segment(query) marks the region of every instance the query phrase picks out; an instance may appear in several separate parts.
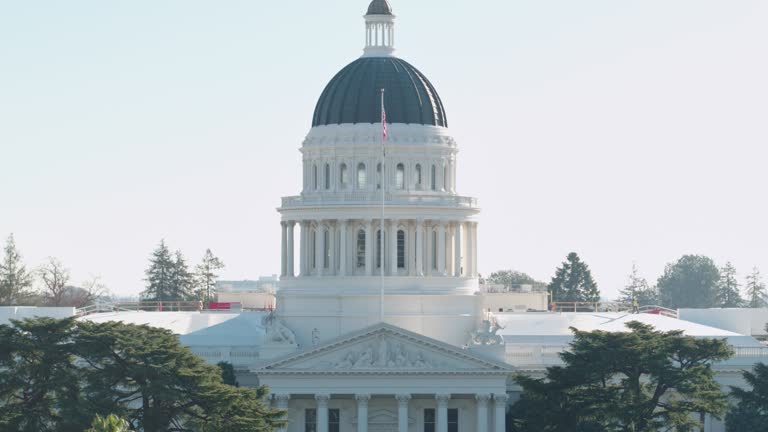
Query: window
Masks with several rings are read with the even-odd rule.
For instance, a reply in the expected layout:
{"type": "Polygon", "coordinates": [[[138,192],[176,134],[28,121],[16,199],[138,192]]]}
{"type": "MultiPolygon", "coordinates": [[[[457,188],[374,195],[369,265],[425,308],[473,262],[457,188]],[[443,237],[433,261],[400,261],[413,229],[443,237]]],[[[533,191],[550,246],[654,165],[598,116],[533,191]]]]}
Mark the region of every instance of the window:
{"type": "Polygon", "coordinates": [[[397,165],[396,170],[396,188],[400,190],[404,189],[405,187],[405,169],[403,164],[402,163],[397,165]]]}
{"type": "Polygon", "coordinates": [[[402,229],[397,232],[397,266],[400,270],[405,268],[405,233],[402,229]]]}
{"type": "Polygon", "coordinates": [[[317,414],[316,409],[305,409],[305,422],[304,432],[317,432],[317,414]]]}
{"type": "Polygon", "coordinates": [[[325,190],[329,190],[331,186],[331,179],[330,164],[325,163],[325,168],[324,176],[325,190]]]}
{"type": "Polygon", "coordinates": [[[329,409],[328,432],[340,432],[340,409],[329,409]]]}
{"type": "Polygon", "coordinates": [[[323,253],[324,259],[324,268],[330,268],[331,254],[331,243],[330,234],[329,230],[323,230],[324,249],[323,253]]]}
{"type": "Polygon", "coordinates": [[[366,235],[364,230],[360,229],[357,234],[356,260],[356,264],[357,268],[364,268],[366,263],[365,262],[366,257],[365,256],[365,249],[366,235]]]}
{"type": "Polygon", "coordinates": [[[415,168],[416,185],[419,189],[423,186],[422,179],[422,168],[420,164],[417,164],[415,168]]]}
{"type": "Polygon", "coordinates": [[[313,165],[313,174],[312,187],[315,191],[316,190],[318,189],[318,170],[316,165],[313,165]]]}
{"type": "Polygon", "coordinates": [[[382,166],[380,162],[378,165],[377,163],[377,170],[376,174],[377,176],[376,180],[377,184],[377,190],[379,190],[381,189],[382,181],[382,166]]]}
{"type": "Polygon", "coordinates": [[[366,187],[367,182],[366,173],[366,169],[365,164],[361,163],[358,164],[357,173],[357,185],[358,189],[365,189],[366,187]]]}
{"type": "Polygon", "coordinates": [[[436,420],[435,409],[428,408],[424,410],[424,427],[423,432],[436,432],[436,420]]]}
{"type": "Polygon", "coordinates": [[[431,169],[431,190],[435,191],[436,189],[437,191],[436,172],[436,166],[432,164],[431,169]]]}
{"type": "Polygon", "coordinates": [[[340,182],[342,187],[346,187],[348,183],[348,179],[347,166],[346,164],[342,164],[340,168],[340,182]]]}
{"type": "Polygon", "coordinates": [[[448,409],[447,415],[448,419],[448,429],[447,427],[448,432],[459,432],[459,416],[458,409],[448,409]]]}
{"type": "Polygon", "coordinates": [[[437,253],[437,233],[433,232],[431,237],[432,239],[432,252],[431,250],[432,266],[433,270],[437,270],[438,268],[437,264],[438,260],[437,253]]]}

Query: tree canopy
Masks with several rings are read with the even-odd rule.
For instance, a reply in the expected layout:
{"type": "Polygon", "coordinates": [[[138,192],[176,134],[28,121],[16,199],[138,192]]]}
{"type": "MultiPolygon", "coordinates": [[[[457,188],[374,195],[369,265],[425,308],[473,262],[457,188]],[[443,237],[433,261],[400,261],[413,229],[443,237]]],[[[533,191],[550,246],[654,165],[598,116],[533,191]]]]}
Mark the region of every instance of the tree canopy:
{"type": "Polygon", "coordinates": [[[214,256],[210,249],[207,249],[204,255],[201,263],[197,265],[195,274],[197,285],[197,297],[206,303],[212,301],[216,298],[216,282],[218,278],[218,271],[224,268],[224,263],[218,257],[214,256]]]}
{"type": "Polygon", "coordinates": [[[523,272],[512,270],[501,270],[491,273],[488,277],[484,279],[484,282],[489,284],[502,285],[508,288],[520,285],[532,285],[534,289],[543,289],[547,286],[545,283],[538,281],[529,275],[523,272]]]}
{"type": "Polygon", "coordinates": [[[646,279],[640,275],[637,266],[633,264],[631,273],[628,277],[628,281],[624,289],[620,291],[619,301],[629,304],[634,304],[635,300],[639,306],[648,305],[653,305],[658,304],[658,293],[654,287],[650,287],[646,279]]]}
{"type": "Polygon", "coordinates": [[[557,270],[548,287],[552,295],[553,302],[596,302],[600,300],[600,293],[587,264],[583,262],[575,252],[572,252],[557,270]]]}
{"type": "Polygon", "coordinates": [[[744,301],[741,296],[739,290],[739,283],[738,283],[736,270],[731,262],[727,262],[720,270],[720,279],[716,289],[715,302],[718,307],[729,308],[740,307],[744,306],[744,301]]]}
{"type": "Polygon", "coordinates": [[[751,388],[751,390],[747,390],[739,387],[731,387],[732,396],[737,402],[726,417],[726,430],[729,432],[740,432],[744,431],[761,432],[768,431],[768,365],[763,363],[759,363],[754,366],[753,371],[746,371],[742,372],[744,379],[751,388]]]}
{"type": "Polygon", "coordinates": [[[33,275],[27,269],[23,263],[21,255],[17,248],[12,233],[7,239],[6,244],[4,248],[3,259],[0,263],[0,305],[12,305],[21,303],[30,293],[33,281],[33,275]]]}
{"type": "Polygon", "coordinates": [[[630,321],[627,332],[585,332],[573,329],[575,337],[568,352],[561,353],[565,366],[548,367],[545,378],[539,379],[520,374],[514,377],[523,389],[521,399],[511,408],[512,430],[546,432],[611,432],[615,431],[648,432],[663,430],[689,431],[701,425],[692,414],[709,413],[717,417],[723,415],[727,406],[725,395],[715,381],[711,363],[729,358],[733,353],[725,341],[714,339],[701,339],[685,336],[679,331],[661,332],[648,325],[630,321]]]}
{"type": "Polygon", "coordinates": [[[766,286],[762,279],[759,269],[755,267],[752,272],[747,277],[746,289],[748,306],[752,308],[758,308],[765,307],[768,303],[766,293],[766,286]]]}
{"type": "Polygon", "coordinates": [[[674,309],[683,307],[690,308],[708,308],[716,306],[716,297],[720,280],[720,271],[711,258],[697,255],[685,255],[673,264],[667,264],[664,273],[657,281],[660,299],[663,306],[674,309]]]}
{"type": "Polygon", "coordinates": [[[11,326],[0,326],[0,423],[5,429],[23,432],[81,432],[89,427],[95,415],[105,416],[113,414],[126,420],[132,429],[147,432],[269,432],[282,423],[280,411],[271,409],[264,399],[268,392],[266,388],[239,388],[223,383],[220,368],[207,364],[180,343],[171,332],[153,327],[132,325],[115,322],[100,323],[43,318],[13,322],[11,326]]]}

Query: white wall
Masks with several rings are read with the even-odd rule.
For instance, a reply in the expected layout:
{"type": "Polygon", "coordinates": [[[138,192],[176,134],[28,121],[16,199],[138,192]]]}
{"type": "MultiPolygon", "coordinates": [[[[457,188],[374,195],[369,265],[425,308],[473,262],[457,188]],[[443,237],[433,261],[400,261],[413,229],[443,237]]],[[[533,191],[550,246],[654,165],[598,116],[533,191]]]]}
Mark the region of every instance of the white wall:
{"type": "Polygon", "coordinates": [[[765,328],[768,323],[768,308],[726,308],[722,309],[714,308],[709,309],[679,309],[679,315],[680,319],[702,324],[735,332],[740,334],[754,336],[766,336],[767,333],[765,328]]]}
{"type": "Polygon", "coordinates": [[[10,324],[10,319],[19,320],[26,318],[41,317],[47,317],[61,319],[73,316],[75,315],[75,307],[23,307],[11,306],[9,307],[0,307],[0,325],[5,324],[10,324]]]}
{"type": "Polygon", "coordinates": [[[528,309],[547,311],[547,306],[548,294],[545,292],[508,292],[504,293],[483,293],[479,294],[481,307],[484,309],[490,309],[491,312],[508,311],[515,311],[522,308],[522,312],[528,309]]]}

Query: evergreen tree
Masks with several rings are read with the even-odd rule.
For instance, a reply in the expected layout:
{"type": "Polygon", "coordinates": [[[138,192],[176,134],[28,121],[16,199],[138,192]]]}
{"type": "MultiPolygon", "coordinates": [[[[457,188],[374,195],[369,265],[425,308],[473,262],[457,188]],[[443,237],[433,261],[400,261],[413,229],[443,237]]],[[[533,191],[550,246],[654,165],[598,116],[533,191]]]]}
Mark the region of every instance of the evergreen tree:
{"type": "Polygon", "coordinates": [[[201,263],[196,267],[197,293],[197,297],[205,303],[212,301],[216,298],[216,283],[219,276],[217,271],[224,268],[224,263],[217,257],[213,255],[210,249],[207,249],[201,263]]]}
{"type": "Polygon", "coordinates": [[[728,261],[720,270],[720,277],[715,298],[717,306],[725,308],[743,307],[744,301],[741,297],[739,291],[739,284],[737,280],[735,267],[728,261]]]}
{"type": "Polygon", "coordinates": [[[654,287],[650,287],[646,279],[640,275],[637,266],[633,262],[632,271],[628,277],[628,282],[624,289],[620,291],[620,296],[619,301],[630,305],[634,304],[634,300],[636,300],[638,306],[653,305],[658,304],[658,295],[654,287]]]}
{"type": "Polygon", "coordinates": [[[657,332],[652,326],[638,322],[629,322],[629,332],[581,331],[572,328],[575,336],[569,350],[559,354],[565,366],[548,367],[544,379],[533,378],[525,374],[515,375],[515,379],[523,388],[521,399],[511,408],[513,430],[559,432],[629,432],[690,431],[703,426],[698,420],[700,413],[709,413],[719,418],[727,409],[727,399],[715,379],[711,364],[728,359],[733,353],[725,340],[698,338],[683,335],[682,331],[657,332]]]}
{"type": "Polygon", "coordinates": [[[554,302],[596,302],[600,300],[600,293],[596,284],[586,263],[582,262],[577,254],[573,252],[567,256],[567,260],[558,268],[548,287],[551,293],[554,302]]]}
{"type": "Polygon", "coordinates": [[[0,264],[0,305],[14,305],[24,301],[25,298],[31,295],[31,289],[33,281],[33,277],[22,262],[22,258],[16,246],[13,234],[10,234],[6,242],[3,260],[0,264]]]}
{"type": "Polygon", "coordinates": [[[732,408],[726,417],[726,430],[729,432],[742,432],[746,431],[755,432],[765,432],[768,428],[768,366],[763,363],[757,363],[754,367],[753,371],[743,371],[742,374],[745,380],[753,389],[747,390],[737,387],[731,387],[732,397],[738,401],[736,406],[732,408]]]}
{"type": "Polygon", "coordinates": [[[713,260],[705,256],[685,255],[679,259],[676,263],[667,265],[664,274],[658,279],[657,284],[660,299],[663,306],[675,309],[683,307],[692,308],[708,308],[717,306],[715,299],[720,278],[720,272],[713,260]]]}
{"type": "Polygon", "coordinates": [[[105,417],[98,415],[94,418],[90,429],[86,430],[86,432],[130,432],[130,426],[127,421],[113,414],[111,414],[105,417]]]}
{"type": "Polygon", "coordinates": [[[766,286],[762,279],[759,269],[754,267],[753,271],[747,278],[746,288],[748,304],[750,308],[758,308],[767,307],[768,303],[766,300],[766,286]]]}
{"type": "Polygon", "coordinates": [[[142,292],[141,299],[148,301],[161,301],[180,300],[176,295],[176,290],[174,286],[174,267],[175,265],[170,252],[164,241],[165,240],[161,240],[160,244],[154,251],[150,260],[150,267],[145,271],[147,284],[145,291],[142,292]]]}
{"type": "Polygon", "coordinates": [[[185,259],[180,250],[177,250],[174,255],[174,259],[172,265],[171,282],[173,289],[173,300],[193,300],[194,296],[193,292],[195,283],[194,276],[189,270],[185,259]]]}

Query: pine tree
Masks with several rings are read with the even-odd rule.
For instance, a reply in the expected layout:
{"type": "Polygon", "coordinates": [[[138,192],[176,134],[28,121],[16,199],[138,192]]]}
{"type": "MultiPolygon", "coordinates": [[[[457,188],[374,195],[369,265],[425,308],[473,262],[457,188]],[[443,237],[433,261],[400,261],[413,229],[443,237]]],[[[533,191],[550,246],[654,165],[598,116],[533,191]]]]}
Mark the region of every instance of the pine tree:
{"type": "Polygon", "coordinates": [[[194,299],[194,275],[190,272],[183,255],[179,249],[175,253],[172,267],[171,278],[173,290],[173,300],[190,300],[194,299]]]}
{"type": "Polygon", "coordinates": [[[618,301],[632,305],[636,299],[638,306],[650,305],[654,305],[658,303],[658,295],[654,287],[650,287],[646,279],[640,275],[637,266],[633,262],[632,271],[628,277],[628,282],[624,289],[620,291],[620,297],[618,301]]]}
{"type": "Polygon", "coordinates": [[[766,307],[768,304],[766,301],[766,286],[762,279],[759,269],[754,266],[753,272],[747,276],[746,290],[750,308],[757,308],[766,307]]]}
{"type": "Polygon", "coordinates": [[[160,301],[181,300],[175,297],[175,290],[173,277],[175,265],[168,248],[162,239],[160,244],[154,251],[150,260],[150,267],[145,271],[147,284],[145,290],[141,295],[142,299],[148,301],[160,301]]]}
{"type": "Polygon", "coordinates": [[[12,233],[7,239],[4,251],[4,259],[0,266],[0,305],[13,305],[18,303],[30,295],[33,279],[32,273],[28,272],[25,266],[21,261],[22,257],[17,249],[13,235],[12,233]]]}
{"type": "Polygon", "coordinates": [[[744,302],[739,293],[739,284],[737,280],[736,270],[732,263],[728,262],[720,269],[720,279],[718,284],[715,298],[718,307],[731,308],[743,306],[744,302]]]}
{"type": "Polygon", "coordinates": [[[558,302],[596,302],[600,300],[600,293],[596,284],[586,263],[582,262],[577,254],[573,252],[567,256],[567,260],[556,270],[556,274],[552,279],[548,287],[551,292],[553,301],[558,302]]]}
{"type": "Polygon", "coordinates": [[[197,291],[197,297],[206,303],[212,301],[216,295],[216,282],[219,276],[216,272],[224,268],[224,263],[217,257],[213,255],[210,249],[207,249],[201,263],[196,267],[197,291]]]}
{"type": "Polygon", "coordinates": [[[685,255],[675,263],[667,264],[663,275],[658,279],[657,284],[662,305],[669,308],[710,308],[716,306],[716,296],[718,284],[720,280],[720,271],[711,258],[698,255],[685,255]]]}

